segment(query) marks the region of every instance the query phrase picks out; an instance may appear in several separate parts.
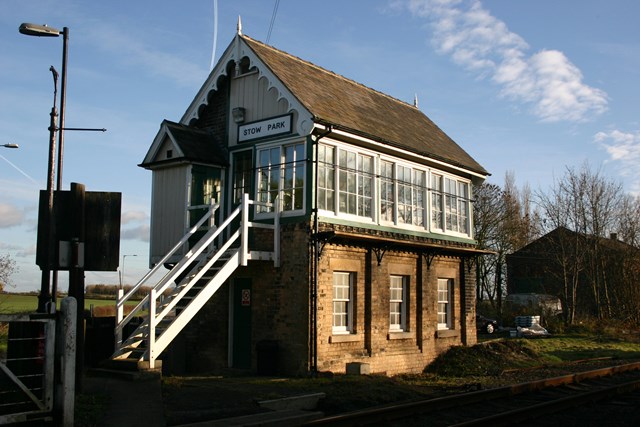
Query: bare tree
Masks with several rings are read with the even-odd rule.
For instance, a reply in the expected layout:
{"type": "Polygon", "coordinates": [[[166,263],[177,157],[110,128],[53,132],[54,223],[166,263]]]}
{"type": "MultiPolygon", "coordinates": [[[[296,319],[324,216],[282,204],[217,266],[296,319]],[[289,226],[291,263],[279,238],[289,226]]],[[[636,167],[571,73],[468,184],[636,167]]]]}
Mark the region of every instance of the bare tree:
{"type": "Polygon", "coordinates": [[[506,173],[504,190],[494,184],[485,183],[481,186],[476,188],[474,194],[475,198],[474,209],[475,236],[480,248],[492,250],[493,254],[483,256],[477,266],[477,297],[481,301],[486,297],[499,314],[501,313],[504,292],[506,287],[506,255],[529,243],[533,236],[537,234],[534,217],[530,213],[530,192],[526,186],[524,192],[519,191],[516,185],[515,176],[511,171],[506,173]]]}
{"type": "MultiPolygon", "coordinates": [[[[479,248],[493,250],[497,247],[497,242],[501,239],[502,225],[505,216],[504,193],[499,186],[485,182],[480,186],[474,188],[474,235],[478,243],[479,248]]],[[[476,265],[477,279],[476,292],[477,298],[481,301],[487,298],[493,306],[497,296],[495,281],[498,260],[496,254],[491,254],[480,257],[476,265]]]]}
{"type": "MultiPolygon", "coordinates": [[[[549,239],[550,247],[548,253],[551,262],[547,267],[547,273],[557,281],[556,292],[561,298],[563,305],[563,312],[567,323],[573,323],[576,315],[578,290],[580,282],[580,275],[584,268],[582,245],[577,233],[566,233],[566,237],[559,234],[558,238],[549,239]]],[[[577,226],[580,209],[577,202],[584,190],[579,187],[578,183],[570,176],[554,184],[548,193],[538,193],[538,206],[543,217],[543,228],[547,232],[567,230],[577,226]]]]}
{"type": "Polygon", "coordinates": [[[640,247],[640,196],[625,195],[622,200],[616,224],[615,229],[617,230],[618,238],[626,243],[635,247],[640,247]]]}
{"type": "Polygon", "coordinates": [[[0,293],[4,292],[5,288],[10,284],[10,279],[13,274],[17,271],[17,267],[15,262],[8,254],[0,256],[0,293]]]}
{"type": "MultiPolygon", "coordinates": [[[[550,268],[554,269],[562,285],[562,296],[567,312],[567,321],[572,324],[578,311],[594,315],[600,318],[611,318],[616,310],[612,297],[612,287],[617,286],[612,280],[617,276],[612,268],[612,258],[606,255],[614,252],[609,244],[609,236],[620,224],[621,206],[632,210],[633,203],[625,198],[620,184],[609,180],[602,175],[599,170],[594,170],[585,162],[579,169],[567,168],[563,177],[555,183],[548,194],[540,193],[538,197],[538,204],[544,216],[544,226],[548,231],[564,227],[574,233],[564,233],[565,237],[556,241],[553,251],[555,262],[550,268]]],[[[630,224],[625,230],[626,234],[634,235],[636,228],[630,224]]]]}

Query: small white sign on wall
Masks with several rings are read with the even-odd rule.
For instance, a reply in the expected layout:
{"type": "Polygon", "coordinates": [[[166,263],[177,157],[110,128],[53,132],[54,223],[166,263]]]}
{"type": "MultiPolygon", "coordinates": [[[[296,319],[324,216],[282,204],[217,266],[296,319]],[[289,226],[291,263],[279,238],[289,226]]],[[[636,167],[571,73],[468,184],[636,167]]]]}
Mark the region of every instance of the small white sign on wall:
{"type": "Polygon", "coordinates": [[[269,137],[292,133],[292,114],[287,115],[275,117],[268,119],[241,125],[238,128],[238,142],[244,142],[269,137]]]}

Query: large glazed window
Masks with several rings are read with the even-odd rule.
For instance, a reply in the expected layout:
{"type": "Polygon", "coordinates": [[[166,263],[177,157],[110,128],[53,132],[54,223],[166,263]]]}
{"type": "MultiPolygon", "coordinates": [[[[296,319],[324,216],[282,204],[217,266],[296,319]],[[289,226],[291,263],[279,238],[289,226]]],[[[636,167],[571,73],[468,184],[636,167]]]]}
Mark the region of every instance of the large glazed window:
{"type": "Polygon", "coordinates": [[[381,221],[390,222],[394,222],[394,214],[395,200],[394,191],[395,189],[393,171],[393,163],[388,161],[380,161],[380,217],[381,221]]]}
{"type": "Polygon", "coordinates": [[[431,226],[433,230],[442,230],[453,234],[470,235],[470,223],[469,212],[470,208],[469,189],[469,182],[458,180],[454,178],[432,173],[431,178],[431,226]]]}
{"type": "Polygon", "coordinates": [[[374,153],[365,149],[339,144],[322,143],[318,148],[318,207],[325,215],[329,214],[349,220],[372,222],[381,225],[462,237],[471,237],[471,180],[412,162],[374,153]]]}
{"type": "Polygon", "coordinates": [[[372,194],[373,168],[373,161],[372,157],[359,154],[353,152],[340,149],[338,152],[338,211],[345,214],[361,216],[370,218],[372,214],[371,210],[372,194]]]}
{"type": "Polygon", "coordinates": [[[287,211],[292,210],[301,210],[303,206],[304,176],[304,171],[305,161],[303,144],[284,146],[284,179],[282,191],[283,197],[283,210],[287,211]]]}
{"type": "MultiPolygon", "coordinates": [[[[304,148],[303,143],[261,149],[258,153],[258,201],[272,203],[280,196],[283,211],[303,210],[305,165],[304,148]]],[[[260,206],[259,213],[271,210],[260,206]]]]}
{"type": "Polygon", "coordinates": [[[335,210],[335,148],[330,146],[323,145],[319,145],[318,150],[318,208],[324,210],[335,210]]]}
{"type": "Polygon", "coordinates": [[[469,231],[468,215],[469,207],[469,197],[468,184],[449,178],[445,178],[445,220],[446,230],[467,235],[469,231]]]}

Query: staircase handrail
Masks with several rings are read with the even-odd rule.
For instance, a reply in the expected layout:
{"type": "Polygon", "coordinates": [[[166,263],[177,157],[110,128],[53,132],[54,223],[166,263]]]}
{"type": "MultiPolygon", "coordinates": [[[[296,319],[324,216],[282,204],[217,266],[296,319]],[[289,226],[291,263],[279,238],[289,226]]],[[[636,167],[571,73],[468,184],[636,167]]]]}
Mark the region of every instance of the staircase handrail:
{"type": "Polygon", "coordinates": [[[163,267],[165,262],[179,249],[183,246],[194,233],[198,231],[198,230],[206,220],[208,220],[219,207],[219,203],[218,204],[210,205],[210,209],[203,216],[182,238],[177,244],[140,279],[135,286],[124,295],[121,300],[117,302],[117,308],[123,305],[125,301],[129,300],[135,293],[151,276],[157,272],[160,267],[163,267]]]}
{"type": "Polygon", "coordinates": [[[156,324],[162,321],[171,311],[184,295],[186,295],[197,282],[208,270],[212,266],[217,262],[224,252],[228,250],[231,246],[240,236],[240,231],[238,230],[232,235],[222,247],[217,250],[214,256],[201,267],[200,271],[197,272],[194,277],[190,278],[188,285],[186,286],[164,307],[160,313],[156,315],[156,324]]]}
{"type": "Polygon", "coordinates": [[[242,206],[238,206],[221,225],[208,231],[188,253],[185,257],[172,268],[154,287],[156,291],[157,295],[161,295],[171,283],[173,283],[175,278],[181,274],[190,264],[196,260],[200,260],[199,256],[204,252],[225,229],[230,226],[233,220],[239,215],[242,210],[242,206]]]}
{"type": "MultiPolygon", "coordinates": [[[[122,330],[129,322],[145,305],[149,300],[148,294],[141,300],[125,318],[123,318],[123,312],[124,304],[134,295],[146,281],[156,273],[173,254],[182,247],[195,232],[197,232],[202,225],[213,216],[214,212],[219,208],[219,204],[212,204],[200,220],[192,227],[191,227],[178,243],[138,281],[125,295],[121,296],[123,290],[119,290],[116,302],[116,335],[120,336],[122,330]]],[[[163,280],[172,272],[168,271],[163,278],[163,280]]]]}
{"type": "MultiPolygon", "coordinates": [[[[243,194],[241,202],[218,227],[212,227],[200,239],[151,289],[148,295],[123,319],[124,301],[129,298],[185,243],[218,208],[218,204],[214,206],[189,231],[173,249],[158,262],[150,272],[146,274],[126,296],[122,298],[122,290],[119,291],[116,330],[116,351],[128,345],[133,345],[132,336],[123,343],[122,334],[124,328],[143,308],[148,307],[149,311],[147,319],[138,329],[142,335],[137,337],[147,340],[147,350],[143,357],[152,365],[156,356],[164,347],[158,350],[156,343],[156,325],[166,317],[214,264],[231,248],[233,243],[240,240],[239,250],[233,254],[240,265],[245,265],[251,254],[248,238],[248,229],[254,227],[274,229],[274,250],[279,251],[279,232],[280,202],[277,198],[274,203],[249,200],[248,194],[243,194]],[[251,222],[249,214],[251,204],[276,209],[273,225],[251,222]],[[178,293],[172,296],[166,304],[158,303],[166,289],[174,283],[179,287],[178,293]],[[216,240],[226,232],[227,236],[219,249],[215,247],[216,240]],[[238,229],[233,223],[238,217],[241,221],[238,229]],[[182,275],[186,276],[179,281],[176,279],[182,275]]],[[[158,337],[163,336],[163,341],[171,342],[171,337],[164,339],[165,332],[169,330],[164,330],[158,337]]],[[[274,256],[275,265],[279,267],[279,256],[274,256]]],[[[224,274],[232,274],[231,270],[224,274]]],[[[227,268],[228,262],[223,269],[227,268]]],[[[183,310],[182,315],[187,313],[183,310]]]]}

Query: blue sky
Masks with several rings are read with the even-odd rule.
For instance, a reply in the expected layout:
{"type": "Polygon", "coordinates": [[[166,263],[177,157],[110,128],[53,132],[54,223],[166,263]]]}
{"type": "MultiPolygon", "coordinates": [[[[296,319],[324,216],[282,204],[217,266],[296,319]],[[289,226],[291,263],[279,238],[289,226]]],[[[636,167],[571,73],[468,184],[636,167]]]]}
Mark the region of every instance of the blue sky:
{"type": "MultiPolygon", "coordinates": [[[[622,183],[627,192],[640,195],[640,121],[639,110],[640,30],[637,25],[640,3],[634,0],[517,0],[385,0],[335,1],[280,0],[268,44],[409,103],[417,93],[420,109],[492,173],[490,181],[502,185],[506,171],[514,171],[518,185],[528,184],[533,191],[546,191],[567,167],[581,166],[585,161],[611,179],[622,183]]],[[[28,22],[70,29],[66,127],[107,128],[107,133],[66,131],[62,189],[68,190],[70,182],[83,183],[88,191],[113,191],[123,193],[121,255],[128,254],[125,267],[125,283],[136,282],[147,266],[151,172],[138,168],[163,119],[179,120],[210,70],[214,40],[214,0],[152,1],[4,0],[0,26],[0,144],[18,143],[19,150],[0,148],[0,254],[9,253],[19,264],[10,291],[39,290],[40,273],[35,260],[37,194],[46,184],[49,111],[53,101],[53,82],[49,67],[61,69],[62,39],[29,37],[18,33],[19,23],[28,22]]],[[[266,43],[276,1],[272,0],[217,0],[217,57],[235,35],[237,19],[241,15],[244,33],[266,43]]],[[[86,283],[118,283],[118,272],[86,272],[86,283]]],[[[63,274],[60,287],[66,291],[67,285],[63,274]]]]}

